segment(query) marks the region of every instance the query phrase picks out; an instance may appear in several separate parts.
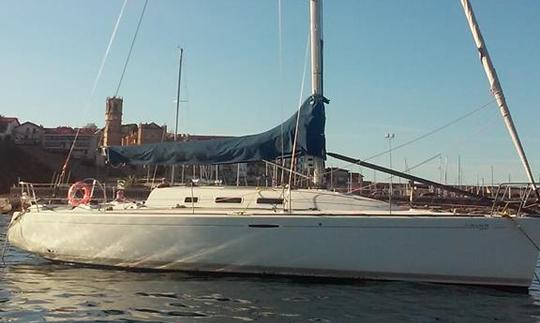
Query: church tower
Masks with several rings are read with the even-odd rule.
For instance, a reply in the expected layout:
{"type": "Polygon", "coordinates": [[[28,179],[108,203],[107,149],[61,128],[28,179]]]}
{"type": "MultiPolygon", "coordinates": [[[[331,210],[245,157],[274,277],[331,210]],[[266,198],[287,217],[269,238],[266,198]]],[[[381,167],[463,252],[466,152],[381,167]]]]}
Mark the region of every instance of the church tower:
{"type": "Polygon", "coordinates": [[[123,99],[119,97],[108,97],[106,101],[105,125],[103,141],[103,146],[121,145],[122,134],[121,133],[122,115],[123,103],[123,99]]]}

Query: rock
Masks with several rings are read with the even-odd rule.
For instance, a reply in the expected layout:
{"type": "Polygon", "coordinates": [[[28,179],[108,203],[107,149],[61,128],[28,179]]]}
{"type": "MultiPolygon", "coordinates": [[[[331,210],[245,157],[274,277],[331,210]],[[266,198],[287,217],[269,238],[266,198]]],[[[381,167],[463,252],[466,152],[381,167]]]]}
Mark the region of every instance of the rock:
{"type": "Polygon", "coordinates": [[[5,214],[5,213],[9,213],[12,209],[12,206],[9,200],[10,199],[4,198],[0,198],[0,213],[5,214]]]}

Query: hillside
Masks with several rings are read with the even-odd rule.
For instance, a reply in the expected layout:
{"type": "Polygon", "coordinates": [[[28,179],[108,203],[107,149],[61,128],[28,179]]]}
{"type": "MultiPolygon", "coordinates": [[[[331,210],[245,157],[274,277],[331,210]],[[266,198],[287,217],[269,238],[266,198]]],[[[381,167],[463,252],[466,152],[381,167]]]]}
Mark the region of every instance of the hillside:
{"type": "MultiPolygon", "coordinates": [[[[0,194],[4,193],[8,193],[11,186],[17,183],[19,179],[30,182],[51,182],[54,176],[61,168],[65,159],[65,153],[54,153],[45,151],[38,146],[18,146],[8,142],[0,142],[0,194]]],[[[71,172],[71,181],[88,177],[99,177],[100,169],[84,161],[75,160],[70,164],[71,172]]]]}
{"type": "Polygon", "coordinates": [[[43,163],[32,154],[26,152],[20,148],[8,142],[0,142],[0,193],[5,193],[9,192],[9,188],[18,181],[19,178],[25,180],[41,182],[46,182],[50,181],[54,170],[51,171],[50,167],[43,163]]]}

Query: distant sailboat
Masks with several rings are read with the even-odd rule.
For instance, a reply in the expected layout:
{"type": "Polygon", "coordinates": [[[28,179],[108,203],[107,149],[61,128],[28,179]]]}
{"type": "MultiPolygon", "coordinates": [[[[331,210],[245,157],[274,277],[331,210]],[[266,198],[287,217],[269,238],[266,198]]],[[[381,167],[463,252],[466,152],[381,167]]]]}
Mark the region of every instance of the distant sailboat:
{"type": "MultiPolygon", "coordinates": [[[[53,260],[97,265],[176,270],[399,280],[519,287],[526,288],[531,284],[538,255],[540,239],[540,218],[526,215],[513,217],[490,214],[479,215],[437,212],[413,209],[404,210],[377,200],[316,189],[252,188],[188,186],[154,188],[144,205],[116,201],[97,205],[81,204],[74,207],[48,207],[35,204],[13,216],[8,233],[9,241],[15,246],[53,260]]],[[[129,147],[108,147],[108,159],[115,164],[147,165],[222,164],[274,159],[283,156],[313,156],[318,161],[315,182],[319,181],[322,163],[326,156],[324,129],[326,100],[323,95],[322,80],[322,35],[320,26],[321,0],[310,0],[313,92],[296,114],[279,126],[257,135],[197,142],[168,143],[129,147]]]]}
{"type": "MultiPolygon", "coordinates": [[[[182,70],[183,52],[184,52],[183,48],[179,48],[179,55],[178,76],[177,83],[176,102],[175,125],[174,142],[178,141],[177,140],[178,134],[178,128],[180,108],[180,96],[181,82],[182,70]]],[[[175,180],[175,166],[174,163],[171,167],[171,184],[173,184],[174,186],[175,180]]]]}

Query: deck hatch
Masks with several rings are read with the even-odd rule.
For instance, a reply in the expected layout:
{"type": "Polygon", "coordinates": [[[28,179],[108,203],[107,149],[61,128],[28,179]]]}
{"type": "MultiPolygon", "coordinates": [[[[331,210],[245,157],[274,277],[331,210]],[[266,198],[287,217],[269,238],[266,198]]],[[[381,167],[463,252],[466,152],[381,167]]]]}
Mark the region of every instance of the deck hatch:
{"type": "Polygon", "coordinates": [[[258,198],[257,200],[257,204],[283,204],[283,198],[258,198]]]}
{"type": "Polygon", "coordinates": [[[248,226],[252,228],[278,228],[279,226],[280,225],[272,224],[249,224],[248,226]]]}
{"type": "Polygon", "coordinates": [[[216,197],[215,199],[215,203],[242,203],[242,198],[240,197],[216,197]]]}

